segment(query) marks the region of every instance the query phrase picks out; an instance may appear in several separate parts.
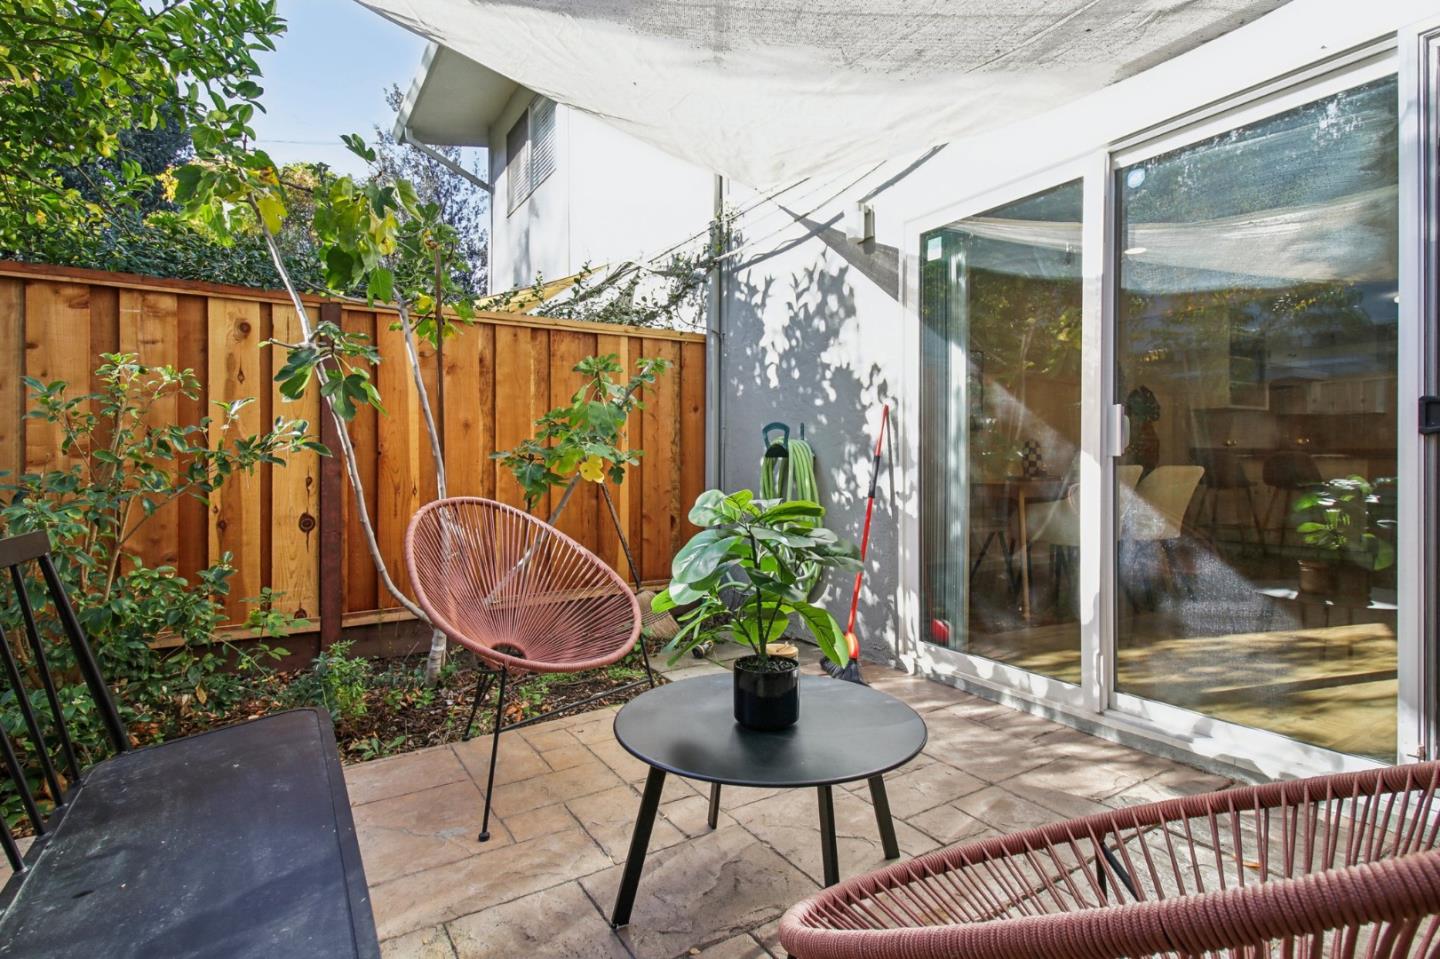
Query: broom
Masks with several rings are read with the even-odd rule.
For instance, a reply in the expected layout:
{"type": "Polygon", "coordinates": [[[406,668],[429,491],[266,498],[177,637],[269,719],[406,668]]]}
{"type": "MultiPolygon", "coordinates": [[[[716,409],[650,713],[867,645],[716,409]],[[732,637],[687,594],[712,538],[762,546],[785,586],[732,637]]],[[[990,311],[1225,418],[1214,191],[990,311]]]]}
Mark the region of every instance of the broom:
{"type": "Polygon", "coordinates": [[[867,554],[873,513],[873,509],[883,445],[889,412],[887,403],[882,409],[882,418],[873,455],[872,472],[867,498],[867,505],[860,549],[861,568],[856,575],[845,635],[847,650],[847,664],[843,667],[836,666],[827,657],[821,665],[832,677],[864,685],[860,672],[860,645],[855,631],[860,593],[863,577],[863,565],[867,554]]]}

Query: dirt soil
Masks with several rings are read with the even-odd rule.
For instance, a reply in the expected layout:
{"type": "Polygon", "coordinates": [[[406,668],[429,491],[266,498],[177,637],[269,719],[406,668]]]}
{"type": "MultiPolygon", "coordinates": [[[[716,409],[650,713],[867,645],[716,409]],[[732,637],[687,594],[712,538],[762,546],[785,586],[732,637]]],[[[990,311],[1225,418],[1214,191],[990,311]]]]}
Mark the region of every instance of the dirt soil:
{"type": "MultiPolygon", "coordinates": [[[[309,669],[275,672],[257,693],[224,716],[197,712],[194,730],[185,729],[182,734],[309,704],[328,707],[334,719],[336,737],[344,763],[358,762],[459,740],[463,735],[480,676],[475,658],[463,650],[453,654],[436,687],[423,684],[424,655],[382,660],[349,660],[369,663],[368,675],[351,685],[340,700],[319,687],[309,669]]],[[[575,674],[532,674],[510,684],[507,694],[505,726],[582,702],[609,689],[616,692],[577,709],[584,712],[626,702],[649,688],[638,652],[619,663],[605,669],[575,674]]],[[[496,685],[492,685],[474,721],[473,736],[492,731],[496,685]]],[[[655,664],[659,644],[651,641],[651,662],[655,664]]],[[[665,681],[656,673],[657,685],[665,681]]]]}

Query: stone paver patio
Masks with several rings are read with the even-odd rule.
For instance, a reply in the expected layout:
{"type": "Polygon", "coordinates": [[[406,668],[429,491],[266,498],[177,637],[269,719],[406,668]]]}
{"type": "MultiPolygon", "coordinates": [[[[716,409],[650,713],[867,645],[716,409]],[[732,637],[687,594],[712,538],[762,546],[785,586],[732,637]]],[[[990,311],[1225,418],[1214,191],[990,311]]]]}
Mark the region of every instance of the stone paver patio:
{"type": "MultiPolygon", "coordinates": [[[[347,767],[347,780],[384,955],[389,959],[473,959],[508,956],[553,957],[759,959],[782,956],[777,920],[790,905],[817,890],[822,875],[814,791],[724,790],[718,829],[706,828],[707,786],[668,777],[630,927],[613,932],[607,922],[647,769],[612,738],[614,708],[568,717],[502,735],[490,843],[477,843],[489,737],[347,767]]],[[[1226,781],[1180,764],[1113,744],[923,679],[869,665],[864,670],[869,683],[910,703],[926,719],[930,738],[924,753],[886,778],[902,856],[909,857],[958,841],[1007,832],[1116,806],[1220,788],[1226,781]]],[[[835,792],[842,878],[885,862],[864,782],[835,792]]],[[[724,667],[706,661],[670,672],[672,682],[724,667]]]]}

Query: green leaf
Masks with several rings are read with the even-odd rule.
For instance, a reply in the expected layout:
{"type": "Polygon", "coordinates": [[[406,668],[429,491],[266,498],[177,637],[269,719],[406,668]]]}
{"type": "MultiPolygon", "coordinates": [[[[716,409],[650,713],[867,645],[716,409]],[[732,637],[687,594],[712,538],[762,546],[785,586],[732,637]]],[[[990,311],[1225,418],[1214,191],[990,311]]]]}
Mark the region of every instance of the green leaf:
{"type": "Polygon", "coordinates": [[[848,663],[848,646],[838,622],[823,608],[801,601],[795,601],[787,604],[788,608],[799,616],[826,655],[835,665],[843,667],[848,663]]]}
{"type": "Polygon", "coordinates": [[[725,494],[719,490],[711,489],[701,493],[688,513],[688,521],[698,527],[708,527],[718,525],[728,521],[721,509],[721,505],[725,500],[725,494]]]}
{"type": "Polygon", "coordinates": [[[677,553],[672,562],[672,585],[677,582],[681,584],[696,583],[712,575],[727,557],[731,549],[739,540],[733,532],[723,529],[707,529],[697,534],[677,553]]]}

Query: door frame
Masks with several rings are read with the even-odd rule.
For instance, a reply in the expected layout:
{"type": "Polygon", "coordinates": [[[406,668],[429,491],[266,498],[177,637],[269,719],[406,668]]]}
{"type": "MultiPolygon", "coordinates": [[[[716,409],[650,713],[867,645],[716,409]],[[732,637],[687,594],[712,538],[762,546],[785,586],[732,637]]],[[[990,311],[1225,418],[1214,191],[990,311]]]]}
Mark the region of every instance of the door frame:
{"type": "MultiPolygon", "coordinates": [[[[1408,390],[1402,385],[1401,398],[1440,394],[1440,214],[1440,18],[1440,14],[1398,31],[1400,138],[1400,254],[1402,347],[1415,356],[1408,390]]],[[[1401,531],[1419,558],[1414,572],[1411,670],[1401,675],[1402,709],[1397,748],[1401,761],[1440,759],[1440,589],[1435,582],[1440,560],[1440,435],[1420,435],[1418,403],[1402,401],[1401,410],[1411,417],[1408,434],[1412,439],[1410,466],[1418,480],[1411,483],[1413,523],[1401,531]]]]}

